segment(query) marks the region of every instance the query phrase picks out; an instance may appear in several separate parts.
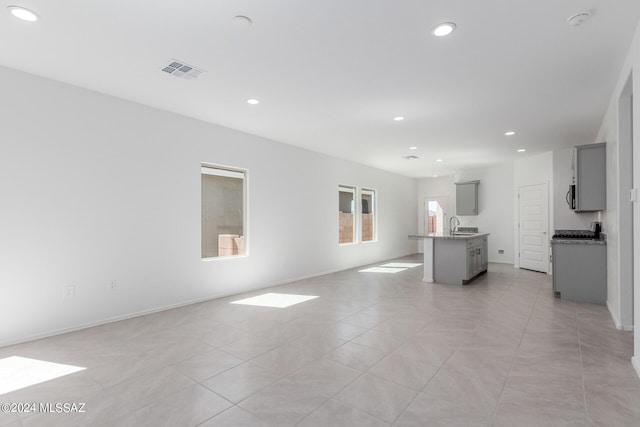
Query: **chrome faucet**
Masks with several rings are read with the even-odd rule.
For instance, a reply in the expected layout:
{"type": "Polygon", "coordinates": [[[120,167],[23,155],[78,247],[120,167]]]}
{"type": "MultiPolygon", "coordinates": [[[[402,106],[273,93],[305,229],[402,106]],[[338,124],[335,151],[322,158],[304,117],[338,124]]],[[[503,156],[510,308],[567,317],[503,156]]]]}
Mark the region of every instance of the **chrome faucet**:
{"type": "Polygon", "coordinates": [[[449,231],[450,229],[450,234],[455,234],[457,227],[460,226],[460,222],[458,218],[456,216],[452,216],[450,219],[450,226],[449,231]],[[452,227],[452,223],[455,219],[456,225],[452,227]]]}

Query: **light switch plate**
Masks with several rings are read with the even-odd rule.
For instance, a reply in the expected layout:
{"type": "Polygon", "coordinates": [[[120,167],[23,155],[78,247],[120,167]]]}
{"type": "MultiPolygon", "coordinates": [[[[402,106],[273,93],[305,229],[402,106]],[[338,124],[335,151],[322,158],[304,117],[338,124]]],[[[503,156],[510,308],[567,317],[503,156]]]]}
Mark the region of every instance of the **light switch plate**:
{"type": "Polygon", "coordinates": [[[630,201],[632,202],[636,202],[637,200],[638,189],[636,188],[634,188],[630,190],[630,201]]]}

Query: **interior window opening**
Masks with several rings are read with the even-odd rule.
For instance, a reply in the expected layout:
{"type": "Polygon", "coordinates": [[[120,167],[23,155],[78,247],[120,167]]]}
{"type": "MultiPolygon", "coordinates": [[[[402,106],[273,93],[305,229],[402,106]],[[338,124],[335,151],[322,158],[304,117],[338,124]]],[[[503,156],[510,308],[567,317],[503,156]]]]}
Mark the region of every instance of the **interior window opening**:
{"type": "Polygon", "coordinates": [[[246,171],[210,165],[201,164],[201,259],[242,256],[247,254],[246,227],[246,171]]]}
{"type": "Polygon", "coordinates": [[[375,195],[375,190],[366,189],[362,189],[361,194],[361,238],[363,242],[367,242],[376,240],[376,224],[375,211],[376,209],[375,204],[376,200],[375,195]]]}
{"type": "Polygon", "coordinates": [[[339,236],[339,244],[346,244],[355,242],[355,195],[355,187],[339,186],[339,236]]]}

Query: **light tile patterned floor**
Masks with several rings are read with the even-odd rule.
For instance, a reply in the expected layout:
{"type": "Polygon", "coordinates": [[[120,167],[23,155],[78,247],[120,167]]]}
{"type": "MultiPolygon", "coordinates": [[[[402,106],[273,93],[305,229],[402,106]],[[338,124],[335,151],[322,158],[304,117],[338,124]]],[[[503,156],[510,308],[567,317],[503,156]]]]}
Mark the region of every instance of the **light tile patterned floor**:
{"type": "MultiPolygon", "coordinates": [[[[573,425],[624,426],[640,425],[640,381],[631,365],[633,333],[616,331],[605,306],[570,303],[553,297],[550,276],[491,263],[488,273],[466,287],[423,283],[421,266],[393,274],[358,273],[359,268],[250,293],[194,305],[1,349],[0,357],[19,356],[85,367],[83,371],[0,396],[0,402],[85,402],[85,414],[0,414],[1,426],[315,426],[542,426],[573,425]],[[268,292],[289,293],[320,297],[285,309],[230,304],[230,302],[268,292]]],[[[422,261],[419,255],[393,261],[422,261]]]]}

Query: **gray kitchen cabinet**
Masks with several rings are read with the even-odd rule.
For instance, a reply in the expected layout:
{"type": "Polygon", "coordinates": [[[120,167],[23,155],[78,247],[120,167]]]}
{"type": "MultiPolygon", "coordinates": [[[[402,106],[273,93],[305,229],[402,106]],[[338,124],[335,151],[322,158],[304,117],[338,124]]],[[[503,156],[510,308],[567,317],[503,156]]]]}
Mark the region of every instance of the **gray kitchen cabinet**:
{"type": "Polygon", "coordinates": [[[437,283],[456,284],[465,284],[478,275],[487,270],[487,264],[485,258],[487,235],[476,236],[478,237],[471,236],[467,238],[448,238],[436,239],[434,249],[434,279],[437,283]]]}
{"type": "Polygon", "coordinates": [[[456,215],[478,215],[478,187],[479,181],[470,181],[464,182],[455,183],[456,187],[456,215]]]}
{"type": "Polygon", "coordinates": [[[480,238],[476,238],[468,241],[467,270],[466,281],[473,277],[482,271],[482,242],[480,238]]]}
{"type": "Polygon", "coordinates": [[[604,242],[595,243],[585,242],[565,242],[552,240],[553,256],[553,290],[561,296],[559,297],[572,301],[599,304],[606,304],[607,296],[607,248],[604,242]]]}
{"type": "Polygon", "coordinates": [[[482,269],[483,271],[488,269],[488,240],[487,236],[483,236],[482,239],[482,269]]]}
{"type": "Polygon", "coordinates": [[[480,273],[487,270],[488,265],[487,254],[487,236],[474,238],[470,243],[471,247],[470,254],[474,268],[470,271],[466,280],[470,279],[480,273]]]}
{"type": "Polygon", "coordinates": [[[584,212],[606,210],[606,143],[599,143],[576,146],[575,151],[574,177],[576,188],[576,212],[584,212]]]}
{"type": "Polygon", "coordinates": [[[465,280],[467,280],[475,275],[478,268],[477,261],[476,252],[476,248],[474,247],[469,249],[468,248],[467,257],[467,269],[465,277],[465,280]]]}
{"type": "Polygon", "coordinates": [[[469,262],[469,248],[467,246],[467,239],[444,239],[435,239],[433,255],[433,269],[434,281],[437,283],[462,285],[468,276],[469,262]]]}

